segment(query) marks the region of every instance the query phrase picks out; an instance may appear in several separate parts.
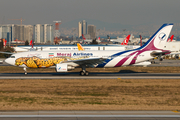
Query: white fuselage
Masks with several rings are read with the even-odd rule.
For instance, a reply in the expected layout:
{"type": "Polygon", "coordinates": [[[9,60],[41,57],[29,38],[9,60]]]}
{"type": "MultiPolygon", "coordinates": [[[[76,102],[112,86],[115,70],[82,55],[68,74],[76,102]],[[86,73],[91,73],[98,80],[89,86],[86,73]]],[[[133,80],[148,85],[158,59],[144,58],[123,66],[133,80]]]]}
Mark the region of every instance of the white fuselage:
{"type": "MultiPolygon", "coordinates": [[[[128,52],[123,53],[119,51],[60,51],[62,52],[54,51],[35,51],[18,53],[13,55],[5,61],[8,63],[12,65],[15,65],[15,61],[19,58],[30,58],[35,56],[36,57],[42,59],[51,59],[58,57],[62,57],[67,59],[67,61],[77,60],[80,59],[84,59],[83,57],[87,58],[85,59],[102,58],[107,58],[107,61],[104,62],[106,63],[102,65],[100,64],[96,66],[99,67],[117,67],[131,65],[132,60],[135,60],[135,63],[132,64],[134,64],[139,63],[143,61],[148,60],[154,58],[149,54],[153,51],[145,51],[138,55],[137,55],[136,51],[132,50],[131,50],[128,52]],[[134,55],[131,55],[132,54],[134,55]]],[[[67,63],[71,65],[77,67],[78,65],[72,62],[69,62],[67,63]]],[[[18,67],[25,67],[25,65],[21,65],[18,67]]]]}

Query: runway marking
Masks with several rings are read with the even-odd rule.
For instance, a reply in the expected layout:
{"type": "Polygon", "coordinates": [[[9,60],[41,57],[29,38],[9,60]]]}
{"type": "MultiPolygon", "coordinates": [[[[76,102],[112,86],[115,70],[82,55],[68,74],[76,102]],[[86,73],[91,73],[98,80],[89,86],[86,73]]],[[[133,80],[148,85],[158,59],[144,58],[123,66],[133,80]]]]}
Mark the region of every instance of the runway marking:
{"type": "Polygon", "coordinates": [[[179,111],[171,111],[175,113],[180,113],[179,111]]]}
{"type": "Polygon", "coordinates": [[[10,76],[1,76],[0,79],[120,79],[118,80],[123,79],[180,79],[180,76],[121,76],[121,78],[118,77],[120,76],[84,76],[86,77],[82,76],[12,76],[14,77],[10,76]]]}
{"type": "Polygon", "coordinates": [[[153,118],[151,117],[160,118],[180,118],[180,115],[0,115],[0,118],[45,118],[43,117],[50,118],[69,118],[82,117],[87,118],[96,117],[100,118],[98,117],[103,118],[115,118],[113,117],[120,118],[124,118],[122,117],[131,118],[153,118]]]}

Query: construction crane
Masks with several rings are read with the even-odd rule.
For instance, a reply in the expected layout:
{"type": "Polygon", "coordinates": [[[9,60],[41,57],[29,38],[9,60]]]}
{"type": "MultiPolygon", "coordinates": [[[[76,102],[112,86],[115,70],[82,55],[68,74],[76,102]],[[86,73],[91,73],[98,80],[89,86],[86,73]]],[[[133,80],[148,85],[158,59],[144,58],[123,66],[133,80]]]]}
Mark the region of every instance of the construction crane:
{"type": "Polygon", "coordinates": [[[21,25],[22,25],[22,21],[25,21],[25,19],[21,19],[23,18],[19,19],[8,19],[11,20],[17,20],[21,21],[21,25]]]}

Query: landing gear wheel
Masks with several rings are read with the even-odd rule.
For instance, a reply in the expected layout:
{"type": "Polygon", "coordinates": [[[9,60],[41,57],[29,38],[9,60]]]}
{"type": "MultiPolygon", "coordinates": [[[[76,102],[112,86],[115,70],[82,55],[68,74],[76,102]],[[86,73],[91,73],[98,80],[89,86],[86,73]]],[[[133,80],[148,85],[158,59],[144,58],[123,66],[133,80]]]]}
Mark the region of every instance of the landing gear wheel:
{"type": "Polygon", "coordinates": [[[159,61],[163,61],[163,58],[160,58],[159,61]]]}
{"type": "Polygon", "coordinates": [[[155,64],[155,61],[151,61],[151,64],[155,64]]]}
{"type": "Polygon", "coordinates": [[[82,70],[80,73],[81,76],[85,75],[85,74],[82,70]]]}
{"type": "Polygon", "coordinates": [[[87,72],[86,70],[85,75],[88,76],[89,74],[88,70],[87,72]]]}
{"type": "Polygon", "coordinates": [[[24,74],[27,75],[27,73],[26,68],[23,68],[25,72],[24,74]]]}

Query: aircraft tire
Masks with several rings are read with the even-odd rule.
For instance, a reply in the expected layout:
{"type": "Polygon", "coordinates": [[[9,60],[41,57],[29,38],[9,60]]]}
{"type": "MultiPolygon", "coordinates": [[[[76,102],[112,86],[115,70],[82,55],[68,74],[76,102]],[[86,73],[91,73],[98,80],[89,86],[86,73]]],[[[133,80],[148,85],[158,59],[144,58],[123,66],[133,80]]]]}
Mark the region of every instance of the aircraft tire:
{"type": "Polygon", "coordinates": [[[151,61],[151,64],[155,64],[155,61],[151,61]]]}
{"type": "Polygon", "coordinates": [[[82,70],[80,73],[81,76],[85,75],[85,74],[82,70]]]}
{"type": "Polygon", "coordinates": [[[87,72],[86,70],[85,75],[88,76],[89,74],[88,70],[87,72]]]}
{"type": "Polygon", "coordinates": [[[163,61],[163,58],[160,58],[159,61],[163,61]]]}

